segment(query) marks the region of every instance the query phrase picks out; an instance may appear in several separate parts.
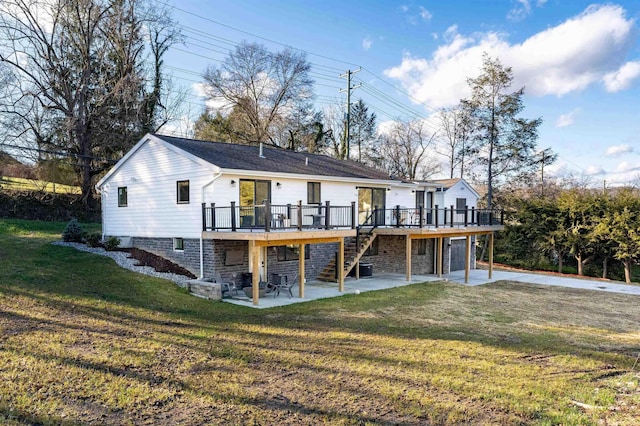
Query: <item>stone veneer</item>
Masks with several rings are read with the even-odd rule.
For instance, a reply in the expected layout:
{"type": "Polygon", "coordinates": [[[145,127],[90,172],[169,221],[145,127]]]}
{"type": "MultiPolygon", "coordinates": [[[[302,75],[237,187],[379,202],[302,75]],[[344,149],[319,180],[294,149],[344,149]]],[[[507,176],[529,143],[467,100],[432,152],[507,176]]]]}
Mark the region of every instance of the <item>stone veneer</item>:
{"type": "MultiPolygon", "coordinates": [[[[212,278],[216,269],[224,280],[234,279],[238,282],[242,273],[249,271],[248,250],[248,241],[214,240],[203,240],[204,260],[204,277],[212,278]],[[226,251],[243,251],[243,263],[236,265],[225,265],[226,251]]],[[[198,276],[200,275],[200,239],[184,239],[184,251],[173,250],[173,238],[141,238],[137,237],[132,240],[133,246],[164,257],[178,264],[198,276]]],[[[361,263],[373,263],[373,274],[382,273],[405,273],[405,237],[382,235],[378,237],[378,255],[362,256],[361,263]]],[[[316,278],[326,265],[335,255],[338,245],[334,243],[306,245],[311,257],[305,261],[305,274],[308,280],[316,278]]],[[[418,240],[413,240],[412,253],[412,274],[434,274],[434,253],[436,249],[436,239],[427,239],[426,255],[418,254],[418,240]]],[[[275,273],[292,276],[298,272],[298,260],[278,261],[276,247],[268,247],[267,252],[267,269],[269,274],[275,273]]],[[[443,273],[449,273],[449,239],[444,240],[444,254],[443,273]]],[[[472,250],[471,266],[475,265],[475,250],[472,250]]],[[[472,236],[472,245],[476,241],[472,236]]]]}

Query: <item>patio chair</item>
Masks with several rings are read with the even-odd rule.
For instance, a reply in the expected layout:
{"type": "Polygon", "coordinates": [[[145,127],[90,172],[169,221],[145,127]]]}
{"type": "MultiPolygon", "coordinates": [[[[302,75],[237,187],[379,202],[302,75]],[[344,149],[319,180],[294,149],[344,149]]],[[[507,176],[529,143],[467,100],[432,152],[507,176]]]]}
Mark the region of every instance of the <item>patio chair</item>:
{"type": "Polygon", "coordinates": [[[236,286],[235,282],[224,282],[219,272],[216,271],[214,274],[214,279],[216,283],[220,284],[221,289],[221,293],[228,292],[229,296],[231,296],[231,291],[235,291],[235,294],[238,295],[238,290],[239,290],[238,286],[236,286]]]}
{"type": "Polygon", "coordinates": [[[287,276],[287,278],[284,282],[277,285],[275,285],[274,294],[274,298],[278,296],[279,295],[281,290],[283,290],[288,291],[289,295],[289,299],[293,297],[292,291],[292,287],[297,283],[298,279],[298,274],[296,273],[293,278],[294,279],[289,280],[287,276]]]}

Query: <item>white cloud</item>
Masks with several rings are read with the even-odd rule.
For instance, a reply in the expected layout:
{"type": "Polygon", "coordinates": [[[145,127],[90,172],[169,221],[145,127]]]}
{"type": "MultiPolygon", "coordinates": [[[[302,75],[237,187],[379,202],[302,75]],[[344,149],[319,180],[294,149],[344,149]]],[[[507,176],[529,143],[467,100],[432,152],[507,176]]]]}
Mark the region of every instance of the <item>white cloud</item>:
{"type": "Polygon", "coordinates": [[[606,74],[603,78],[606,90],[609,92],[617,92],[629,88],[634,80],[640,77],[640,61],[633,62],[627,62],[616,71],[606,74]]]}
{"type": "Polygon", "coordinates": [[[514,8],[509,11],[507,15],[507,19],[514,21],[520,21],[526,18],[532,12],[531,6],[529,0],[516,0],[518,4],[514,8]]]}
{"type": "Polygon", "coordinates": [[[560,115],[557,120],[556,123],[556,127],[560,128],[565,127],[567,127],[573,124],[575,120],[576,116],[580,111],[580,109],[574,109],[574,110],[568,113],[560,115]]]}
{"type": "Polygon", "coordinates": [[[420,10],[420,14],[421,18],[425,21],[430,21],[432,17],[433,16],[431,12],[424,8],[425,7],[420,6],[419,8],[420,10]]]}
{"type": "Polygon", "coordinates": [[[601,165],[591,165],[586,168],[584,174],[587,176],[595,176],[604,175],[607,173],[601,165]]]}
{"type": "Polygon", "coordinates": [[[628,173],[626,172],[636,171],[640,169],[637,165],[634,165],[626,161],[622,161],[624,162],[619,163],[617,167],[616,166],[616,171],[619,172],[628,173]]]}
{"type": "Polygon", "coordinates": [[[629,145],[625,144],[622,145],[612,146],[607,149],[606,154],[607,156],[614,157],[620,156],[621,154],[632,153],[634,148],[629,145]]]}
{"type": "Polygon", "coordinates": [[[371,38],[367,37],[362,40],[362,46],[365,51],[369,50],[372,46],[373,45],[373,41],[371,38]]]}
{"type": "Polygon", "coordinates": [[[466,36],[459,33],[457,27],[451,26],[443,35],[443,42],[430,58],[415,57],[407,53],[400,64],[384,71],[386,76],[399,80],[404,88],[421,102],[436,107],[451,106],[468,95],[467,78],[479,74],[482,63],[482,54],[486,52],[493,57],[498,57],[503,64],[512,67],[514,72],[514,87],[526,86],[527,94],[535,96],[555,95],[560,96],[584,89],[590,85],[605,80],[605,76],[617,71],[621,73],[615,78],[609,77],[613,88],[617,83],[621,88],[630,81],[635,72],[633,67],[620,67],[629,51],[634,35],[634,23],[632,19],[626,19],[624,8],[614,5],[589,6],[584,12],[558,25],[540,32],[518,44],[509,44],[506,35],[494,32],[475,34],[466,36]]]}

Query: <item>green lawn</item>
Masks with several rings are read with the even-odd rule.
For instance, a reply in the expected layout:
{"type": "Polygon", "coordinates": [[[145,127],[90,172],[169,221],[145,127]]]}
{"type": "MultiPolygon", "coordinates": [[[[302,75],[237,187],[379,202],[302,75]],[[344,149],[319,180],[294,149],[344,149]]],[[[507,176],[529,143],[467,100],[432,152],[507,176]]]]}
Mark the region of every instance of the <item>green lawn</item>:
{"type": "Polygon", "coordinates": [[[256,310],[192,297],[172,283],[122,270],[109,259],[49,244],[58,237],[65,224],[0,220],[0,424],[195,424],[352,424],[636,424],[640,414],[639,366],[632,368],[640,349],[640,298],[504,282],[482,287],[467,287],[450,283],[429,283],[266,310],[256,310]]]}

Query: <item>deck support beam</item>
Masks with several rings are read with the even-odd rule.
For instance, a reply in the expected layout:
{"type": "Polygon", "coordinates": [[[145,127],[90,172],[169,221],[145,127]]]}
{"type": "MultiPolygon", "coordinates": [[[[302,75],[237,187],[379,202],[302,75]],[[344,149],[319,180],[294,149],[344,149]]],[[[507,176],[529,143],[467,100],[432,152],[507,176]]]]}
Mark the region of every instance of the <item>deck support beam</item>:
{"type": "Polygon", "coordinates": [[[259,284],[260,278],[259,274],[260,266],[260,247],[256,245],[255,241],[249,241],[249,249],[251,261],[252,277],[252,293],[253,305],[258,306],[259,304],[259,284]]]}
{"type": "Polygon", "coordinates": [[[489,259],[488,274],[488,278],[491,279],[492,278],[493,270],[493,265],[494,245],[494,232],[489,233],[489,259]]]}
{"type": "Polygon", "coordinates": [[[444,237],[439,237],[437,240],[438,251],[437,260],[437,274],[438,278],[442,278],[443,272],[443,251],[444,237]]]}
{"type": "Polygon", "coordinates": [[[471,249],[471,236],[467,234],[466,238],[465,255],[465,283],[469,282],[470,269],[471,249]]]}
{"type": "Polygon", "coordinates": [[[338,286],[340,292],[344,292],[344,248],[345,246],[343,237],[338,240],[338,261],[336,267],[338,274],[338,286]]]}
{"type": "Polygon", "coordinates": [[[299,281],[299,297],[304,299],[304,288],[306,279],[305,276],[305,244],[299,244],[299,269],[298,273],[299,281]]]}
{"type": "Polygon", "coordinates": [[[412,250],[411,252],[412,247],[411,243],[412,243],[411,235],[407,233],[406,238],[406,246],[405,250],[406,254],[406,279],[407,281],[411,281],[412,269],[412,250]]]}

